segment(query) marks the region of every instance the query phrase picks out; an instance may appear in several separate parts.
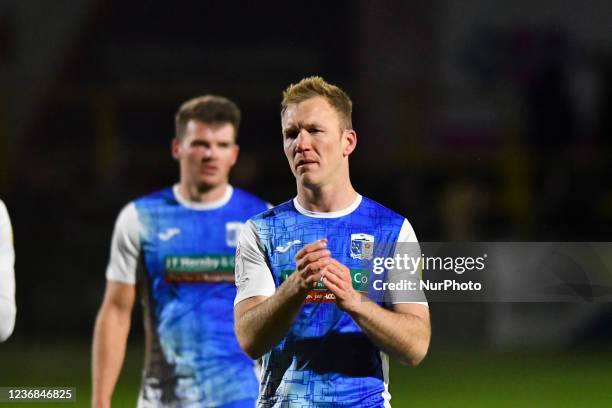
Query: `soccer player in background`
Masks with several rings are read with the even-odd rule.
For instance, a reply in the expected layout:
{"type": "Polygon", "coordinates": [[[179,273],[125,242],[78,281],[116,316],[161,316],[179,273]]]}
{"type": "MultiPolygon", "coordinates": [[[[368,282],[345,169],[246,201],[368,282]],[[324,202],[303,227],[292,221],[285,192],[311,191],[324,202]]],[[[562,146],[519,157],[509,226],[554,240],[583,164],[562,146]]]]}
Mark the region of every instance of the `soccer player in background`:
{"type": "Polygon", "coordinates": [[[234,103],[224,97],[207,95],[187,101],[179,109],[176,115],[176,134],[172,144],[172,154],[179,163],[180,177],[178,184],[130,202],[119,214],[113,234],[105,295],[96,322],[93,340],[93,407],[109,407],[113,391],[123,362],[137,283],[142,285],[145,318],[146,346],[145,365],[138,403],[138,407],[254,407],[258,386],[253,361],[240,350],[233,331],[233,302],[236,292],[234,281],[234,254],[240,228],[248,218],[269,208],[265,201],[228,184],[229,173],[238,158],[239,148],[236,142],[241,113],[234,103]],[[142,274],[137,275],[137,266],[142,266],[142,274]]]}
{"type": "Polygon", "coordinates": [[[263,369],[258,406],[265,407],[304,406],[341,406],[376,407],[389,406],[387,353],[414,367],[425,357],[430,339],[429,311],[426,303],[391,301],[387,309],[378,303],[365,300],[365,295],[354,289],[352,283],[354,271],[362,265],[364,242],[377,243],[417,242],[415,234],[407,219],[354,191],[349,175],[349,157],[356,147],[357,138],[351,122],[352,102],[344,91],[318,77],[310,77],[288,87],[283,94],[281,116],[284,151],[297,183],[297,197],[250,219],[242,232],[236,254],[236,272],[235,329],[241,347],[253,358],[263,357],[263,369]],[[322,295],[311,289],[324,285],[328,293],[322,295]]]}
{"type": "Polygon", "coordinates": [[[7,340],[12,333],[14,328],[16,315],[14,265],[15,257],[11,224],[8,212],[4,203],[0,199],[0,342],[7,340]]]}

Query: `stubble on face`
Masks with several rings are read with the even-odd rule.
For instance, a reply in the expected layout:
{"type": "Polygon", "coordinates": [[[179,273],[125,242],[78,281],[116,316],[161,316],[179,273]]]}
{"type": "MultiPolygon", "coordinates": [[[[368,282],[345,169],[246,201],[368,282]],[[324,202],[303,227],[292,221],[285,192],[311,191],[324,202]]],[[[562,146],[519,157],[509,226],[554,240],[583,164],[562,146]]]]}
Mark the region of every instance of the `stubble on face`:
{"type": "Polygon", "coordinates": [[[235,131],[233,126],[228,123],[213,125],[194,120],[190,120],[186,128],[185,133],[179,142],[180,146],[175,156],[180,163],[181,169],[181,179],[199,193],[205,193],[223,185],[227,184],[230,171],[237,159],[238,147],[235,143],[235,131]]]}
{"type": "Polygon", "coordinates": [[[332,181],[337,171],[342,165],[342,139],[343,133],[341,127],[338,113],[324,97],[318,96],[296,104],[290,104],[283,114],[282,119],[284,150],[292,171],[298,183],[311,188],[323,185],[332,181]]]}

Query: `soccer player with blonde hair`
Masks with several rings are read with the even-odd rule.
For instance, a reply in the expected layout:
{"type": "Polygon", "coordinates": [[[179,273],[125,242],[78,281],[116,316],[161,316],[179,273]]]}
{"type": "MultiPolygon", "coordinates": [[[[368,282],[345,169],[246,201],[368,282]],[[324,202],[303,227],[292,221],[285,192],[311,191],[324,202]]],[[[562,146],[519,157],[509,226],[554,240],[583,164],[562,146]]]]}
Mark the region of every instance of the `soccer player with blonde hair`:
{"type": "Polygon", "coordinates": [[[281,117],[284,152],[296,181],[297,194],[295,198],[250,219],[243,230],[237,251],[236,272],[235,329],[240,346],[253,358],[263,357],[263,370],[258,403],[259,407],[324,406],[389,407],[387,354],[415,367],[427,353],[430,337],[429,309],[426,302],[405,300],[391,293],[388,302],[378,299],[366,300],[369,289],[357,277],[361,276],[364,261],[372,258],[374,245],[390,242],[394,245],[380,247],[384,256],[392,257],[396,242],[417,242],[411,224],[403,217],[356,192],[350,180],[349,159],[357,144],[357,136],[351,121],[352,102],[344,91],[318,77],[310,77],[288,87],[283,94],[281,117]]]}

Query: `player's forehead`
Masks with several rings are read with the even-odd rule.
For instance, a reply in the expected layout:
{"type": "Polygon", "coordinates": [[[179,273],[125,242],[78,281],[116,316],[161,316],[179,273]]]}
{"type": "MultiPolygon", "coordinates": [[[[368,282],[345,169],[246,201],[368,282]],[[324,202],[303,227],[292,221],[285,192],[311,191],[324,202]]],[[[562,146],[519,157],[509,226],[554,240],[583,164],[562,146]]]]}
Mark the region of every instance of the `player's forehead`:
{"type": "Polygon", "coordinates": [[[325,126],[323,125],[333,126],[339,123],[338,115],[334,108],[329,103],[325,97],[321,96],[317,96],[301,102],[289,104],[282,115],[282,129],[294,128],[298,128],[310,126],[325,126]]]}
{"type": "Polygon", "coordinates": [[[235,138],[235,130],[233,125],[229,122],[213,123],[205,122],[195,119],[190,119],[187,123],[185,129],[184,138],[203,140],[233,141],[235,138]]]}

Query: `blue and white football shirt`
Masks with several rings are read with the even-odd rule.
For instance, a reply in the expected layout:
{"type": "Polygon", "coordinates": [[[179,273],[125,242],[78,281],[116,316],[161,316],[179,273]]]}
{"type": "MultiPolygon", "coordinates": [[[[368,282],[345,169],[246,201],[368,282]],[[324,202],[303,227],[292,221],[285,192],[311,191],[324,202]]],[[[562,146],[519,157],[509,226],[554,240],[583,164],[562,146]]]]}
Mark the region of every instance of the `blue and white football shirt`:
{"type": "Polygon", "coordinates": [[[136,273],[138,265],[142,266],[143,299],[147,337],[147,352],[139,402],[139,406],[172,407],[215,407],[235,401],[257,398],[258,386],[253,363],[240,349],[233,330],[233,303],[236,293],[234,282],[234,267],[235,249],[241,227],[248,218],[269,208],[264,201],[242,190],[229,186],[224,197],[216,203],[195,203],[187,201],[180,196],[177,185],[136,200],[125,207],[119,215],[113,236],[110,261],[107,271],[107,279],[132,284],[141,279],[136,273]]]}
{"type": "MultiPolygon", "coordinates": [[[[335,407],[344,406],[377,407],[389,406],[387,356],[374,345],[349,315],[336,307],[334,295],[319,284],[309,294],[285,338],[263,357],[263,368],[258,405],[262,407],[335,407]]],[[[405,218],[367,198],[359,196],[350,207],[342,211],[327,213],[312,212],[301,207],[296,199],[284,203],[250,219],[241,234],[236,261],[236,283],[238,290],[235,304],[254,296],[272,296],[277,288],[295,269],[295,255],[304,245],[326,237],[331,256],[350,269],[354,288],[359,291],[371,293],[367,280],[361,279],[369,274],[367,260],[375,256],[392,257],[396,242],[417,242],[413,229],[405,218]]]]}

